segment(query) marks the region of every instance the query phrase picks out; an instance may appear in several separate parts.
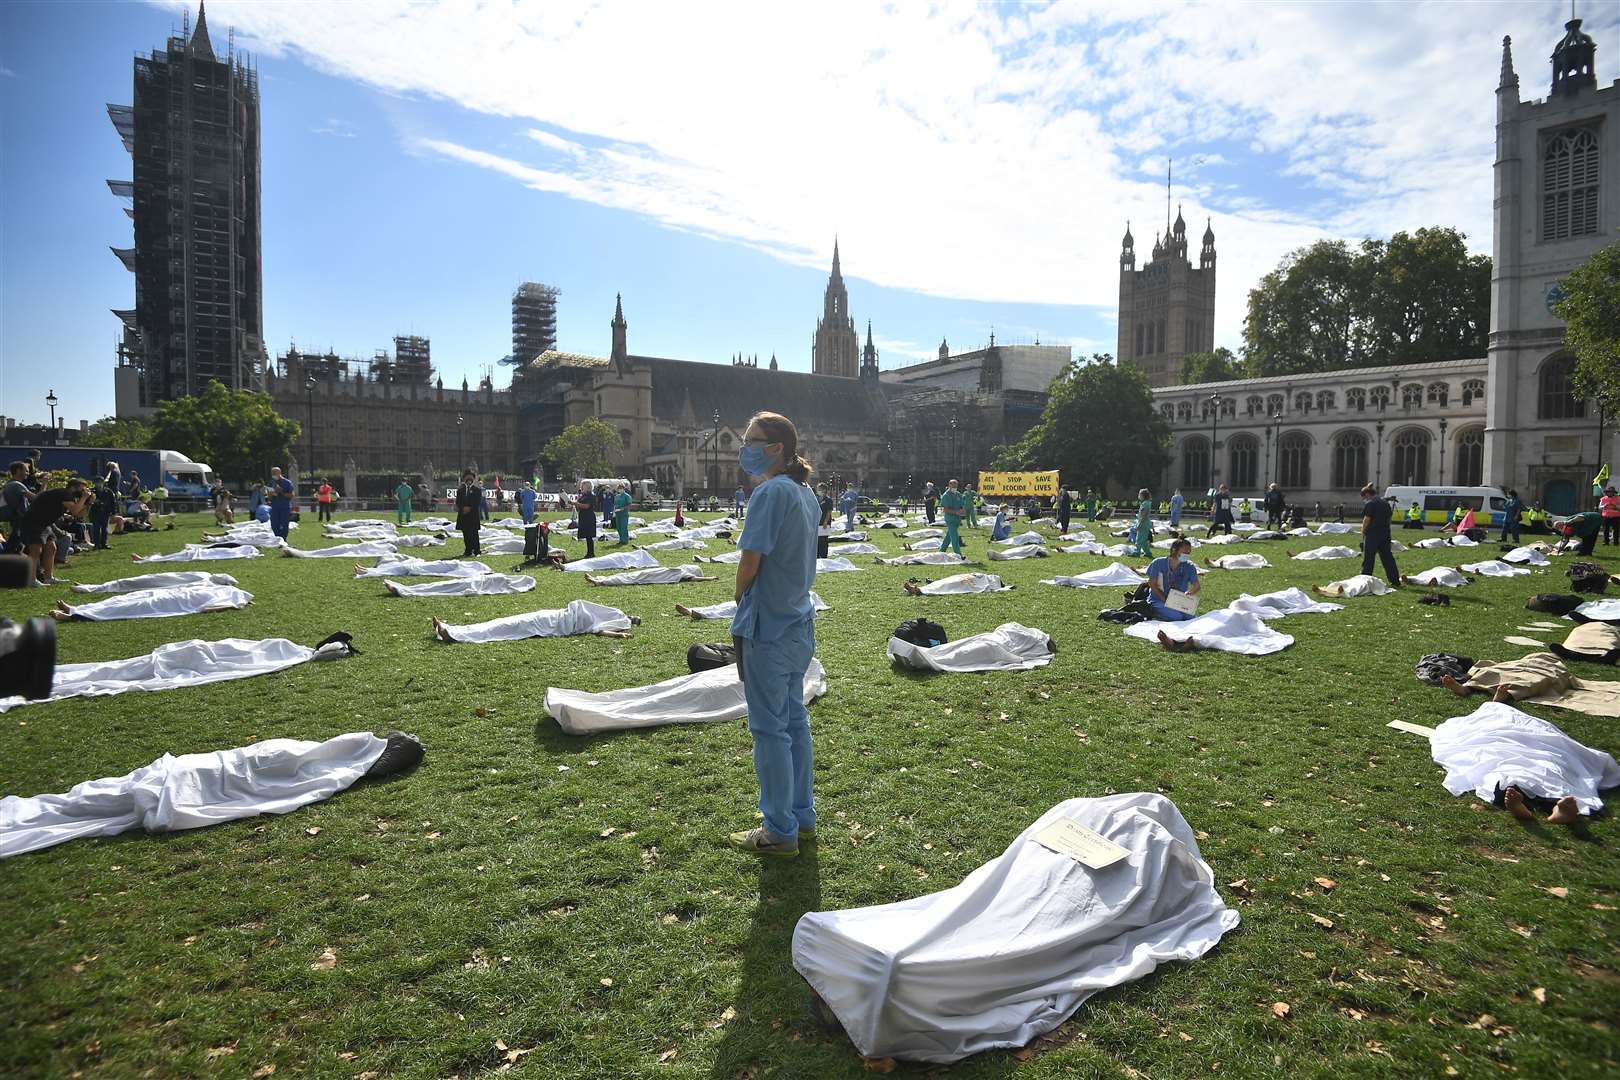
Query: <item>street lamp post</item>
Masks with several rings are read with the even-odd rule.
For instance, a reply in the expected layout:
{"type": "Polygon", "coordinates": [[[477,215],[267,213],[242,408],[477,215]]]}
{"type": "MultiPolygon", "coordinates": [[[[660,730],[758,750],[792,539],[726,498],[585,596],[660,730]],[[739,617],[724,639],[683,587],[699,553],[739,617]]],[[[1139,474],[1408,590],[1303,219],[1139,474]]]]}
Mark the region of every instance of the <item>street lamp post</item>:
{"type": "Polygon", "coordinates": [[[312,476],[314,471],[313,454],[313,437],[314,433],[313,412],[313,397],[316,381],[313,375],[306,375],[304,382],[307,396],[307,406],[308,436],[306,440],[306,468],[312,476]]]}
{"type": "Polygon", "coordinates": [[[456,419],[457,443],[458,473],[466,469],[466,461],[464,451],[464,435],[463,430],[464,416],[459,413],[456,419]]]}
{"type": "Polygon", "coordinates": [[[1597,472],[1601,473],[1605,465],[1604,438],[1606,415],[1603,401],[1600,396],[1597,401],[1599,414],[1597,449],[1597,472]]]}
{"type": "Polygon", "coordinates": [[[1220,394],[1214,393],[1207,399],[1211,409],[1212,427],[1212,433],[1209,464],[1208,487],[1212,489],[1216,486],[1217,465],[1218,425],[1220,406],[1223,400],[1220,394]]]}
{"type": "Polygon", "coordinates": [[[1379,419],[1375,424],[1375,429],[1377,436],[1377,465],[1375,473],[1375,487],[1381,488],[1381,463],[1385,425],[1383,420],[1379,419]]]}
{"type": "Polygon", "coordinates": [[[1446,443],[1446,434],[1448,423],[1447,418],[1441,418],[1439,422],[1440,439],[1439,454],[1439,484],[1444,487],[1444,462],[1446,443]]]}
{"type": "Polygon", "coordinates": [[[949,422],[951,437],[952,458],[951,467],[951,472],[957,472],[959,458],[958,449],[958,420],[954,415],[949,422]]]}
{"type": "MultiPolygon", "coordinates": [[[[50,426],[52,433],[51,437],[54,443],[56,427],[55,410],[59,400],[53,390],[49,390],[45,399],[50,411],[50,426]]],[[[1601,434],[1600,436],[1600,446],[1601,444],[1601,434]]]]}
{"type": "Polygon", "coordinates": [[[712,413],[713,431],[711,439],[711,474],[710,479],[714,489],[714,495],[718,497],[720,486],[718,468],[718,430],[720,423],[720,412],[716,409],[712,413]]]}

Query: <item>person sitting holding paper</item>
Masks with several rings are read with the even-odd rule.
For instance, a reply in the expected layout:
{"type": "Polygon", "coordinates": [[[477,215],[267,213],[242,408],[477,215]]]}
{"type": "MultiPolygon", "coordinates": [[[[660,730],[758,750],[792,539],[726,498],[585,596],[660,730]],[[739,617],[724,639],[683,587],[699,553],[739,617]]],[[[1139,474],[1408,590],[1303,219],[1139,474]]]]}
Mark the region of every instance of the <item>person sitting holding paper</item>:
{"type": "Polygon", "coordinates": [[[1157,619],[1169,621],[1185,621],[1194,618],[1197,612],[1197,595],[1200,590],[1198,572],[1190,556],[1191,542],[1184,538],[1173,539],[1168,555],[1154,559],[1146,569],[1149,589],[1148,600],[1157,619]]]}

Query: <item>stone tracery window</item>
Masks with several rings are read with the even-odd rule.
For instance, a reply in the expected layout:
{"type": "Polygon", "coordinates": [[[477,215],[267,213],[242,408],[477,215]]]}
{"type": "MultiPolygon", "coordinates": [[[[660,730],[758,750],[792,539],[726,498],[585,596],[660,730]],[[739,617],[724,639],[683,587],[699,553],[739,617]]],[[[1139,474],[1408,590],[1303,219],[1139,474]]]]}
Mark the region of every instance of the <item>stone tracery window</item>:
{"type": "Polygon", "coordinates": [[[1261,414],[1264,408],[1264,402],[1262,397],[1258,395],[1251,395],[1246,400],[1246,415],[1251,417],[1261,414]]]}
{"type": "Polygon", "coordinates": [[[1359,412],[1366,410],[1366,390],[1358,387],[1347,390],[1346,395],[1346,408],[1352,411],[1359,412]]]}
{"type": "Polygon", "coordinates": [[[1296,411],[1306,415],[1311,411],[1312,399],[1309,392],[1301,392],[1295,396],[1294,403],[1296,411]]]}
{"type": "Polygon", "coordinates": [[[1209,441],[1201,436],[1191,436],[1182,442],[1182,488],[1191,491],[1205,491],[1210,485],[1210,454],[1209,441]]]}
{"type": "Polygon", "coordinates": [[[1427,398],[1428,404],[1444,408],[1449,402],[1449,384],[1442,382],[1435,382],[1428,385],[1427,390],[1427,398]]]}
{"type": "Polygon", "coordinates": [[[1301,432],[1291,432],[1280,439],[1277,453],[1279,482],[1284,488],[1303,489],[1310,487],[1310,437],[1301,432]]]}
{"type": "Polygon", "coordinates": [[[1472,427],[1458,434],[1456,441],[1456,464],[1455,483],[1459,486],[1478,486],[1482,484],[1483,472],[1483,460],[1484,428],[1472,427]]]}
{"type": "Polygon", "coordinates": [[[1331,411],[1335,408],[1336,402],[1336,394],[1331,390],[1322,390],[1317,393],[1316,398],[1316,407],[1318,411],[1323,412],[1331,411]]]}
{"type": "Polygon", "coordinates": [[[1257,486],[1257,479],[1260,450],[1258,440],[1250,434],[1240,434],[1228,440],[1229,460],[1229,475],[1226,480],[1234,490],[1241,491],[1253,489],[1257,486]]]}
{"type": "Polygon", "coordinates": [[[1267,411],[1268,415],[1274,415],[1284,412],[1285,398],[1281,393],[1268,395],[1267,400],[1267,411]]]}
{"type": "Polygon", "coordinates": [[[1485,396],[1485,381],[1475,379],[1466,381],[1462,384],[1462,404],[1467,407],[1475,403],[1482,402],[1485,396]]]}
{"type": "Polygon", "coordinates": [[[1559,132],[1550,138],[1543,151],[1542,198],[1542,240],[1551,241],[1598,233],[1600,155],[1596,130],[1590,126],[1559,132]]]}
{"type": "Polygon", "coordinates": [[[1190,401],[1184,400],[1177,403],[1176,410],[1178,421],[1185,423],[1192,421],[1192,406],[1190,401]]]}
{"type": "Polygon", "coordinates": [[[1412,383],[1401,387],[1402,408],[1420,408],[1423,403],[1423,388],[1421,384],[1412,383]]]}
{"type": "Polygon", "coordinates": [[[1367,464],[1369,440],[1364,432],[1357,430],[1342,432],[1334,441],[1331,486],[1337,489],[1357,490],[1368,478],[1367,464]]]}
{"type": "Polygon", "coordinates": [[[1387,386],[1380,385],[1372,388],[1370,392],[1370,398],[1373,406],[1381,410],[1387,408],[1391,401],[1391,389],[1387,386]]]}
{"type": "Polygon", "coordinates": [[[1431,439],[1428,431],[1418,428],[1410,428],[1396,435],[1393,444],[1391,483],[1420,486],[1428,482],[1428,458],[1431,439]]]}
{"type": "Polygon", "coordinates": [[[1583,418],[1586,414],[1586,399],[1575,394],[1573,379],[1576,363],[1572,356],[1558,354],[1544,362],[1539,373],[1539,410],[1538,415],[1540,419],[1566,419],[1583,418]]]}

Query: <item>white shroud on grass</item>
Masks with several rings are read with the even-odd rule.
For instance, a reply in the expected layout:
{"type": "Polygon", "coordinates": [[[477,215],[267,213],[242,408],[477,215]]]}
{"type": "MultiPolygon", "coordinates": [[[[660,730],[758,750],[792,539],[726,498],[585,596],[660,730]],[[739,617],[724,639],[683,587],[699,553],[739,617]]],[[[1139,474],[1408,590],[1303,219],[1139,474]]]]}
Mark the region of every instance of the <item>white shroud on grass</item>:
{"type": "Polygon", "coordinates": [[[1471,790],[1482,799],[1492,802],[1499,787],[1517,786],[1528,795],[1556,800],[1566,796],[1574,797],[1582,814],[1591,814],[1604,807],[1599,791],[1620,785],[1620,764],[1610,754],[1581,745],[1549,722],[1533,717],[1506,703],[1485,702],[1471,715],[1446,720],[1429,736],[1433,760],[1448,771],[1442,783],[1451,794],[1460,795],[1471,790]]]}
{"type": "Polygon", "coordinates": [[[597,634],[606,631],[628,631],[632,626],[631,619],[620,610],[577,598],[561,609],[545,609],[502,617],[474,624],[457,625],[438,623],[435,632],[456,642],[477,643],[597,634]]]}
{"type": "Polygon", "coordinates": [[[1343,610],[1343,605],[1315,601],[1306,593],[1295,586],[1281,590],[1261,595],[1242,594],[1228,605],[1230,611],[1249,612],[1264,620],[1305,613],[1328,613],[1343,610]]]}
{"type": "Polygon", "coordinates": [[[173,563],[203,561],[214,561],[262,557],[259,548],[247,544],[218,547],[188,544],[182,550],[170,553],[134,557],[133,562],[137,564],[154,563],[173,563]]]}
{"type": "Polygon", "coordinates": [[[702,567],[688,564],[674,567],[656,567],[634,570],[593,578],[593,584],[604,586],[660,585],[702,579],[705,575],[702,567]]]}
{"type": "Polygon", "coordinates": [[[392,595],[406,597],[442,596],[500,595],[522,593],[535,589],[536,579],[527,575],[509,575],[492,573],[467,578],[442,580],[409,585],[386,579],[384,585],[392,595]]]}
{"type": "Polygon", "coordinates": [[[829,557],[845,557],[864,554],[881,554],[882,549],[874,544],[867,542],[860,542],[835,545],[829,547],[829,557]]]}
{"type": "Polygon", "coordinates": [[[356,567],[355,578],[379,577],[426,576],[465,578],[486,575],[494,572],[488,565],[477,561],[448,559],[438,560],[425,560],[410,556],[395,556],[390,558],[386,557],[371,567],[356,567]]]}
{"type": "MultiPolygon", "coordinates": [[[[738,606],[736,601],[726,601],[716,604],[685,608],[685,612],[694,619],[707,620],[731,619],[735,616],[738,606]]],[[[813,591],[810,594],[814,611],[818,612],[831,609],[820,596],[813,591]]]]}
{"type": "Polygon", "coordinates": [[[954,595],[992,592],[1009,591],[1014,587],[1005,585],[998,575],[975,572],[969,572],[950,576],[920,586],[920,592],[925,595],[954,595]]]}
{"type": "Polygon", "coordinates": [[[203,585],[237,586],[237,580],[229,575],[195,571],[163,572],[127,577],[96,584],[75,584],[72,591],[89,594],[120,594],[141,591],[203,585]]]}
{"type": "Polygon", "coordinates": [[[930,647],[919,646],[895,637],[888,639],[887,651],[891,662],[916,669],[946,672],[965,672],[1027,670],[1048,664],[1055,653],[1050,637],[1044,631],[1010,621],[991,631],[930,647]]]}
{"type": "Polygon", "coordinates": [[[816,573],[848,572],[857,571],[861,568],[856,566],[847,559],[839,557],[817,558],[816,573]]]}
{"type": "MultiPolygon", "coordinates": [[[[566,734],[583,735],[662,725],[730,721],[747,715],[743,686],[738,677],[736,664],[731,664],[645,686],[595,693],[551,687],[545,693],[544,708],[566,734]]],[[[803,678],[804,703],[808,704],[827,691],[826,674],[819,660],[812,659],[803,678]]]]}
{"type": "Polygon", "coordinates": [[[1481,562],[1464,564],[1458,569],[1467,572],[1489,577],[1508,577],[1529,575],[1533,571],[1510,564],[1503,560],[1489,560],[1481,562]]]}
{"type": "Polygon", "coordinates": [[[1041,544],[1024,544],[1000,550],[992,548],[986,551],[987,557],[993,561],[1007,561],[1048,556],[1048,550],[1041,544]]]}
{"type": "Polygon", "coordinates": [[[1351,577],[1330,583],[1320,587],[1319,591],[1324,594],[1344,598],[1384,595],[1392,590],[1383,580],[1370,575],[1356,575],[1351,577]]]}
{"type": "Polygon", "coordinates": [[[1518,564],[1530,566],[1549,566],[1550,562],[1546,555],[1539,547],[1529,545],[1516,548],[1502,556],[1502,560],[1511,564],[1518,564]]]}
{"type": "Polygon", "coordinates": [[[1223,570],[1257,569],[1270,567],[1269,563],[1264,556],[1257,553],[1244,553],[1219,556],[1206,560],[1212,567],[1223,570]]]}
{"type": "Polygon", "coordinates": [[[1040,582],[1046,584],[1079,588],[1104,587],[1130,587],[1142,585],[1147,579],[1128,567],[1116,561],[1105,567],[1075,575],[1062,575],[1040,582]]]}
{"type": "Polygon", "coordinates": [[[319,549],[304,550],[288,546],[281,548],[283,555],[296,558],[375,558],[380,556],[397,554],[397,549],[391,542],[371,540],[357,543],[335,545],[319,549]]]}
{"type": "Polygon", "coordinates": [[[1442,566],[1432,568],[1410,576],[1409,580],[1413,583],[1430,586],[1440,586],[1450,588],[1457,588],[1468,584],[1468,580],[1455,568],[1442,566]]]}
{"type": "Polygon", "coordinates": [[[1170,800],[1151,793],[1125,793],[1104,798],[1068,800],[1050,809],[1018,836],[1003,854],[977,868],[953,888],[896,903],[839,911],[806,913],[796,925],[791,948],[792,964],[834,1012],[860,1055],[948,1063],[991,1049],[1021,1047],[1064,1022],[1091,994],[1142,978],[1167,961],[1193,961],[1211,950],[1241,918],[1216,893],[1213,873],[1200,854],[1193,830],[1170,800]],[[1094,870],[1034,839],[1066,818],[1129,851],[1125,859],[1094,870]]]}
{"type": "Polygon", "coordinates": [[[78,605],[67,605],[68,612],[75,618],[93,621],[107,621],[171,617],[242,608],[252,602],[253,595],[232,585],[193,585],[173,588],[140,590],[78,605]]]}
{"type": "Polygon", "coordinates": [[[1324,546],[1297,553],[1292,557],[1297,560],[1327,560],[1353,557],[1359,554],[1355,550],[1341,546],[1324,546]]]}
{"type": "Polygon", "coordinates": [[[187,830],[266,813],[283,814],[343,791],[367,773],[386,748],[387,741],[368,732],[356,732],[320,742],[273,738],[238,749],[174,756],[166,754],[150,764],[122,776],[83,782],[64,794],[0,798],[0,859],[84,837],[109,836],[139,828],[152,833],[187,830]]]}
{"type": "Polygon", "coordinates": [[[659,566],[657,559],[645,550],[639,548],[627,551],[619,551],[590,558],[567,562],[562,569],[571,572],[590,572],[605,570],[633,569],[659,566]]]}
{"type": "Polygon", "coordinates": [[[960,565],[966,562],[965,558],[953,552],[932,551],[911,554],[890,558],[882,558],[877,561],[887,565],[960,565]]]}
{"type": "Polygon", "coordinates": [[[1219,609],[1186,621],[1151,620],[1124,627],[1127,636],[1158,643],[1158,634],[1161,630],[1178,643],[1194,637],[1199,648],[1254,656],[1267,655],[1281,651],[1294,643],[1294,637],[1274,630],[1253,613],[1219,609]]]}

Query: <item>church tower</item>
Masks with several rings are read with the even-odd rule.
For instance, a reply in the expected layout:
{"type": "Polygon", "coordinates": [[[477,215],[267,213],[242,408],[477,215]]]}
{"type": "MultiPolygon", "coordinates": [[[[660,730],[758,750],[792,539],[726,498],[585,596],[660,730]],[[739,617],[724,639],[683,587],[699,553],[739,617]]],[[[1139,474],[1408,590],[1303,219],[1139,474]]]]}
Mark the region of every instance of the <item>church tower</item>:
{"type": "Polygon", "coordinates": [[[831,273],[824,297],[824,312],[818,323],[813,341],[812,372],[817,374],[856,378],[860,343],[848,306],[848,294],[842,278],[838,245],[836,238],[831,273]]]}
{"type": "Polygon", "coordinates": [[[878,353],[873,342],[871,323],[869,319],[866,342],[862,354],[860,369],[860,379],[875,382],[879,376],[878,353]]]}
{"type": "Polygon", "coordinates": [[[1186,224],[1179,209],[1173,222],[1168,222],[1164,236],[1156,237],[1150,262],[1137,271],[1133,236],[1127,224],[1120,259],[1120,290],[1117,359],[1137,365],[1153,387],[1175,385],[1181,381],[1182,359],[1189,353],[1213,351],[1214,345],[1216,254],[1212,223],[1206,224],[1197,268],[1190,261],[1186,224]]]}

